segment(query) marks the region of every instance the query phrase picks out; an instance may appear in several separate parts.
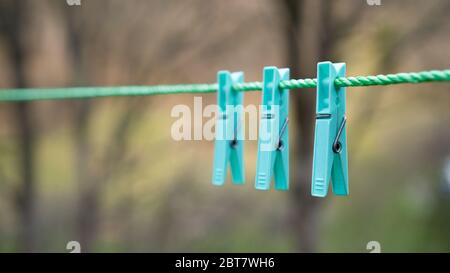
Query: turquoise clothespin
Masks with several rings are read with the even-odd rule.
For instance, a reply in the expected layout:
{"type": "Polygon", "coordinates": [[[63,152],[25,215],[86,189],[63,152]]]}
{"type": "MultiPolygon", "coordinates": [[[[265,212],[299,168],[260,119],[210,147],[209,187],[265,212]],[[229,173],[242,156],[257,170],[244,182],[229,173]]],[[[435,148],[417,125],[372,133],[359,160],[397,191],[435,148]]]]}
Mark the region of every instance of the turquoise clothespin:
{"type": "Polygon", "coordinates": [[[243,134],[242,129],[243,105],[243,93],[233,90],[233,84],[239,83],[243,83],[244,78],[244,74],[240,72],[231,73],[227,71],[218,71],[218,89],[217,93],[218,113],[218,118],[216,124],[216,135],[214,155],[213,170],[212,184],[219,186],[224,184],[227,172],[227,163],[230,162],[232,177],[233,184],[244,184],[245,179],[243,153],[243,134]]]}
{"type": "Polygon", "coordinates": [[[288,117],[289,95],[289,89],[279,89],[279,81],[289,80],[289,69],[278,69],[275,67],[265,67],[263,74],[262,107],[259,132],[256,178],[255,183],[255,188],[261,190],[269,190],[273,172],[275,179],[275,189],[280,190],[288,190],[289,186],[289,154],[288,131],[288,117]]]}
{"type": "Polygon", "coordinates": [[[333,84],[336,78],[345,76],[346,67],[345,63],[340,63],[322,62],[317,64],[317,90],[316,121],[314,147],[313,172],[312,177],[312,196],[323,197],[327,195],[329,181],[331,176],[333,192],[337,195],[349,195],[348,182],[348,164],[347,149],[346,126],[346,118],[345,114],[346,108],[346,91],[344,87],[338,88],[333,84]]]}

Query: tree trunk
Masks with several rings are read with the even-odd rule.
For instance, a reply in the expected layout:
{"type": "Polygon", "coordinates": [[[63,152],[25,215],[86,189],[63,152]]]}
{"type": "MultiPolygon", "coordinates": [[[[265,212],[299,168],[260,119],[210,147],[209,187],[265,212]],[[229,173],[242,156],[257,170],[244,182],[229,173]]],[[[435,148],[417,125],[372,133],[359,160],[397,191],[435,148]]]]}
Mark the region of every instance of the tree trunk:
{"type": "MultiPolygon", "coordinates": [[[[99,211],[99,188],[89,169],[89,156],[90,152],[88,132],[89,134],[89,122],[91,114],[91,102],[88,100],[82,100],[76,103],[74,128],[75,130],[75,166],[79,191],[77,219],[77,238],[81,245],[83,252],[91,252],[97,234],[99,211]]],[[[87,83],[86,74],[84,71],[82,51],[82,36],[80,23],[83,17],[81,13],[82,9],[68,9],[63,5],[62,7],[66,21],[68,43],[73,71],[73,83],[76,85],[84,85],[87,83]]]]}
{"type": "MultiPolygon", "coordinates": [[[[301,252],[313,252],[317,250],[319,199],[311,197],[311,184],[312,162],[314,139],[315,107],[315,93],[308,90],[292,90],[291,95],[293,106],[295,124],[291,128],[295,130],[296,144],[292,159],[295,165],[292,169],[293,183],[291,187],[292,203],[291,219],[294,233],[297,241],[297,250],[301,252]]],[[[285,16],[285,28],[286,62],[291,70],[291,78],[297,78],[316,74],[315,61],[324,60],[329,58],[331,45],[329,39],[329,25],[324,16],[317,23],[317,28],[310,33],[304,33],[302,26],[305,5],[309,1],[285,0],[282,3],[285,16]],[[305,52],[308,47],[306,43],[310,39],[315,40],[314,45],[319,48],[305,52]]],[[[322,1],[308,8],[319,16],[330,11],[330,6],[322,1]]]]}
{"type": "MultiPolygon", "coordinates": [[[[18,139],[20,164],[20,183],[21,185],[17,193],[17,209],[19,220],[18,245],[19,251],[26,252],[35,252],[35,233],[36,227],[35,210],[35,180],[33,159],[34,157],[34,132],[31,119],[31,114],[30,103],[25,102],[21,102],[14,105],[14,109],[17,122],[18,139]]],[[[23,88],[27,86],[25,75],[25,53],[23,41],[21,40],[25,16],[24,12],[26,8],[23,0],[10,1],[7,10],[3,11],[8,18],[6,19],[7,23],[5,26],[6,40],[9,45],[11,54],[11,63],[14,73],[14,83],[16,87],[23,88]]]]}

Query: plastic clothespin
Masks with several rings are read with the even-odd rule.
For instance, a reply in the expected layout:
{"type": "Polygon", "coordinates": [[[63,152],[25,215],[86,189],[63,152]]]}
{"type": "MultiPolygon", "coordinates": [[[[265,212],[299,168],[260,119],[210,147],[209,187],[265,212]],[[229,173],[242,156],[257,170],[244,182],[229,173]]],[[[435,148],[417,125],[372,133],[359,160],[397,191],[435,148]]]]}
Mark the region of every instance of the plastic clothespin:
{"type": "Polygon", "coordinates": [[[313,172],[312,177],[312,195],[319,197],[326,197],[328,190],[329,181],[331,177],[333,192],[337,195],[349,195],[348,182],[348,164],[347,149],[346,126],[346,91],[344,87],[339,88],[334,85],[335,78],[345,76],[346,68],[345,63],[320,62],[317,66],[317,90],[316,121],[314,147],[313,172]]]}
{"type": "Polygon", "coordinates": [[[245,179],[243,153],[243,135],[242,128],[243,106],[243,92],[238,92],[233,90],[233,84],[242,83],[244,79],[243,72],[230,73],[229,71],[218,71],[218,89],[217,93],[218,117],[216,124],[216,135],[214,155],[213,170],[212,184],[219,186],[224,184],[227,172],[227,165],[229,161],[232,175],[232,180],[234,184],[244,184],[245,179]]]}
{"type": "Polygon", "coordinates": [[[261,190],[269,190],[273,173],[275,177],[275,190],[288,190],[289,186],[289,153],[288,130],[288,121],[289,89],[279,89],[279,81],[289,80],[289,69],[278,69],[275,67],[265,67],[263,74],[262,106],[260,120],[257,162],[257,171],[255,183],[255,188],[261,190]]]}

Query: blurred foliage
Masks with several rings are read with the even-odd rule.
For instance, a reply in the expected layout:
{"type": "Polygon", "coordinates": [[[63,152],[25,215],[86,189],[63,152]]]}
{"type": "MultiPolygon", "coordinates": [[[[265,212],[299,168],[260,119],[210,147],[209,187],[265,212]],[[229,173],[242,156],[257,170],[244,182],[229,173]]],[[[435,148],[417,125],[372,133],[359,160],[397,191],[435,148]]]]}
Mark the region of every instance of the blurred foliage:
{"type": "MultiPolygon", "coordinates": [[[[288,211],[293,202],[287,192],[258,192],[253,189],[256,159],[256,141],[247,141],[245,148],[247,184],[241,188],[228,182],[220,189],[210,184],[213,150],[211,141],[173,141],[169,133],[174,119],[169,116],[175,104],[193,105],[193,96],[187,95],[135,98],[91,99],[86,132],[88,149],[85,163],[89,180],[80,182],[77,158],[79,129],[75,125],[82,103],[78,101],[36,102],[31,104],[33,126],[36,131],[33,162],[36,175],[36,251],[64,252],[67,241],[79,240],[78,215],[89,217],[90,211],[80,211],[82,187],[95,187],[99,213],[94,215],[97,230],[94,234],[91,251],[171,252],[175,251],[278,252],[296,251],[295,232],[290,227],[294,216],[288,211]]],[[[80,8],[47,1],[26,1],[26,17],[22,35],[26,50],[26,78],[29,86],[110,85],[214,82],[216,70],[245,70],[246,81],[259,80],[264,65],[284,66],[283,23],[277,1],[196,1],[192,0],[176,1],[82,1],[80,8]],[[74,18],[74,27],[80,38],[79,52],[73,58],[67,20],[70,12],[74,18]]],[[[320,202],[319,252],[366,252],[367,241],[379,241],[383,252],[419,251],[434,252],[450,252],[450,196],[443,189],[443,162],[450,154],[450,86],[446,84],[423,84],[350,89],[348,93],[348,135],[350,174],[350,197],[336,197],[331,194],[320,202]]],[[[360,16],[352,27],[352,31],[332,46],[333,54],[348,64],[348,76],[450,68],[450,19],[446,1],[404,1],[383,1],[381,6],[360,5],[360,16]]],[[[20,188],[19,145],[12,103],[0,105],[0,252],[17,251],[20,222],[17,215],[16,194],[20,188]]],[[[13,86],[14,73],[5,36],[0,34],[0,88],[13,86]]],[[[356,2],[341,0],[331,11],[344,18],[356,2]]],[[[246,93],[245,103],[259,104],[260,93],[246,93]]],[[[215,95],[203,95],[203,104],[215,103],[215,95]]],[[[301,145],[302,141],[291,134],[292,145],[301,145]]]]}

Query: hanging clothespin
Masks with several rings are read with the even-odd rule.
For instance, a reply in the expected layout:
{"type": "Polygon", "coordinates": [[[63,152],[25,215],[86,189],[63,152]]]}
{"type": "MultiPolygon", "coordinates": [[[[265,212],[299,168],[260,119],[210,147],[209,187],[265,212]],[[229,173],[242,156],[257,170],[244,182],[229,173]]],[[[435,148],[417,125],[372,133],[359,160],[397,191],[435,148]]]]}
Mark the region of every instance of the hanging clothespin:
{"type": "Polygon", "coordinates": [[[269,190],[273,173],[275,177],[275,189],[280,190],[288,190],[289,186],[289,153],[288,130],[288,121],[289,89],[279,89],[279,81],[289,80],[289,69],[278,69],[275,67],[265,67],[263,74],[262,106],[260,120],[258,147],[256,178],[255,183],[255,188],[261,190],[269,190]]]}
{"type": "Polygon", "coordinates": [[[233,90],[233,85],[237,83],[243,83],[244,77],[243,72],[239,72],[231,73],[227,71],[218,71],[218,89],[217,94],[218,114],[218,118],[216,122],[216,134],[214,156],[212,184],[219,186],[224,184],[227,172],[227,165],[229,161],[230,163],[233,184],[244,184],[245,179],[243,153],[243,133],[242,129],[243,107],[243,93],[233,90]]]}
{"type": "Polygon", "coordinates": [[[344,77],[346,72],[346,67],[345,63],[320,62],[317,66],[317,88],[316,117],[313,166],[312,183],[312,196],[323,197],[327,195],[329,182],[331,177],[333,192],[337,195],[349,195],[348,182],[348,164],[347,149],[346,126],[346,91],[344,87],[339,88],[335,86],[334,82],[337,77],[344,77]]]}

